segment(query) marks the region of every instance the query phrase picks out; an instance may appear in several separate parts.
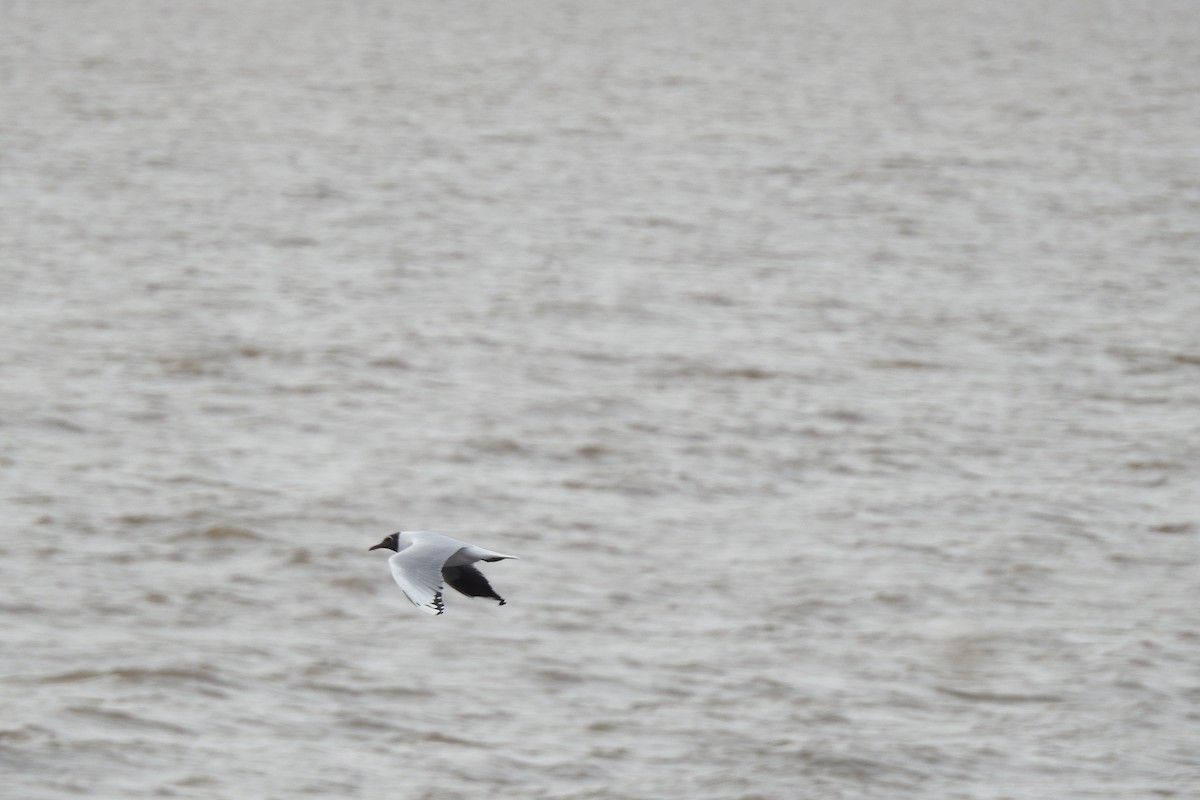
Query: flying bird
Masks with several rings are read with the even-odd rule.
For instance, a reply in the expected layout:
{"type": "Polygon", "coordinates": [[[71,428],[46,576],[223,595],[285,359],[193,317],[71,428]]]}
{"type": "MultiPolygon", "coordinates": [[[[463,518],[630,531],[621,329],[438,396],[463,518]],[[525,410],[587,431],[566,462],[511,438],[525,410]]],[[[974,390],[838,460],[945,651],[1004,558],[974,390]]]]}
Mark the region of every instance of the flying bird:
{"type": "Polygon", "coordinates": [[[496,552],[431,531],[401,531],[390,535],[368,550],[385,549],[395,551],[388,559],[393,577],[411,603],[427,614],[440,615],[444,613],[443,589],[445,583],[468,597],[488,597],[498,600],[501,606],[507,602],[495,591],[481,572],[471,564],[478,561],[493,562],[517,557],[496,552]]]}

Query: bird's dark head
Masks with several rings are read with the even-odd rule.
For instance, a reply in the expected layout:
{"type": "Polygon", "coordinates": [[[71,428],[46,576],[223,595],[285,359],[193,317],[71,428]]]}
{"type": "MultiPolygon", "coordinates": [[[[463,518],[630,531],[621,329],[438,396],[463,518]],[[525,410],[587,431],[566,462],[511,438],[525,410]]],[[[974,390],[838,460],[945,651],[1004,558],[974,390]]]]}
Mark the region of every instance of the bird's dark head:
{"type": "Polygon", "coordinates": [[[394,533],[384,538],[380,543],[379,543],[369,548],[369,550],[379,549],[381,548],[396,551],[398,550],[398,541],[399,533],[394,533]]]}

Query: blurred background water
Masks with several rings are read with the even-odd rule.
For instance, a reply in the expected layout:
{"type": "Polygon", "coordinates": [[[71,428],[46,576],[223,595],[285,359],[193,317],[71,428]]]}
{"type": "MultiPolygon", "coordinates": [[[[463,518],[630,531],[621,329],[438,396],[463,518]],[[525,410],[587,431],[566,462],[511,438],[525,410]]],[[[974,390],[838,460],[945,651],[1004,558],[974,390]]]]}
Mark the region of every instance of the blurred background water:
{"type": "Polygon", "coordinates": [[[1190,2],[554,2],[52,2],[5,2],[0,27],[0,583],[0,755],[5,797],[380,798],[1192,798],[1200,794],[1200,498],[1200,7],[1190,2]],[[371,544],[400,529],[431,528],[522,557],[486,569],[508,606],[449,595],[446,615],[429,619],[406,604],[371,544]]]}

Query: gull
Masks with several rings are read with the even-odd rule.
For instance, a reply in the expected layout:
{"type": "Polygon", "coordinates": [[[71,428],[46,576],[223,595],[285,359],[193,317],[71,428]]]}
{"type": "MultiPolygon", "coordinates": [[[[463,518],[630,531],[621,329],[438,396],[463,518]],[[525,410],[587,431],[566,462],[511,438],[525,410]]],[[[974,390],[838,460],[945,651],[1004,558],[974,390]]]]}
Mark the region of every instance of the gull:
{"type": "Polygon", "coordinates": [[[493,562],[517,557],[496,552],[431,531],[401,531],[390,535],[368,550],[385,549],[395,551],[388,559],[393,577],[411,603],[427,614],[440,615],[444,613],[443,589],[444,582],[468,597],[489,597],[498,600],[501,606],[507,602],[493,589],[481,572],[471,565],[477,561],[493,562]]]}

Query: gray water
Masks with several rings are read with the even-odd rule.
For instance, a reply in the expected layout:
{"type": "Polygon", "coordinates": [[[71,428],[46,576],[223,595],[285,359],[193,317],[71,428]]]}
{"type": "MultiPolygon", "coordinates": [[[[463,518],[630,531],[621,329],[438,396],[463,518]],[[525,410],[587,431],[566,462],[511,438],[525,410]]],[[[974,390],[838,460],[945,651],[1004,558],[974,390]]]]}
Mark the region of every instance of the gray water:
{"type": "Polygon", "coordinates": [[[1192,2],[321,2],[71,2],[5,3],[0,31],[0,620],[0,795],[6,798],[792,799],[1200,797],[1200,8],[1192,2]],[[427,618],[405,602],[373,545],[392,530],[429,528],[523,557],[484,568],[508,606],[448,594],[446,615],[427,618]]]}

